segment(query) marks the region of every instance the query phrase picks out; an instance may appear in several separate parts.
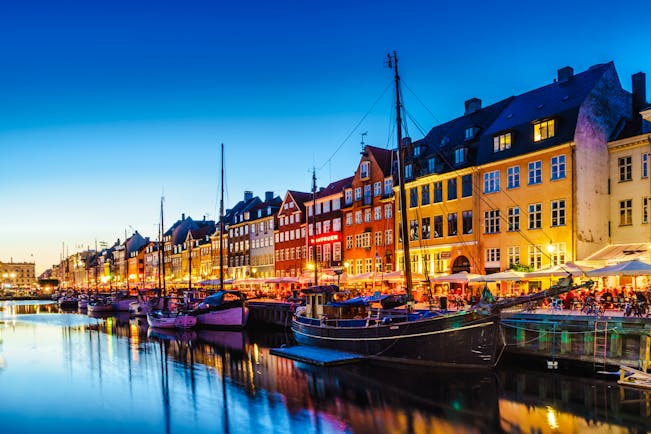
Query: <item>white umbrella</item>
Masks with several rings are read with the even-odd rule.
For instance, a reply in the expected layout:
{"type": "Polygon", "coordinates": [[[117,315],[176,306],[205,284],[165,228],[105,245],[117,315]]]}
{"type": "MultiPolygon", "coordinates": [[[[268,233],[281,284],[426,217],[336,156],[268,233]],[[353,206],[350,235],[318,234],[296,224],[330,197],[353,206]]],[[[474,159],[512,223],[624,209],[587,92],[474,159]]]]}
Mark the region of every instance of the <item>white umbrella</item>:
{"type": "Polygon", "coordinates": [[[638,260],[633,260],[624,262],[586,272],[585,274],[589,276],[628,276],[651,275],[651,264],[646,263],[638,260]]]}
{"type": "Polygon", "coordinates": [[[526,273],[512,270],[506,270],[506,271],[494,273],[470,279],[470,282],[487,282],[510,281],[520,281],[526,279],[525,274],[526,273]]]}
{"type": "Polygon", "coordinates": [[[473,279],[478,278],[483,276],[477,274],[469,273],[465,271],[448,275],[439,276],[430,278],[430,282],[442,282],[457,283],[466,284],[473,279]]]}
{"type": "Polygon", "coordinates": [[[565,264],[560,264],[555,266],[526,273],[526,278],[553,277],[565,277],[569,274],[572,274],[572,276],[577,277],[587,273],[588,271],[592,270],[592,267],[584,266],[579,266],[577,263],[569,262],[565,264]]]}

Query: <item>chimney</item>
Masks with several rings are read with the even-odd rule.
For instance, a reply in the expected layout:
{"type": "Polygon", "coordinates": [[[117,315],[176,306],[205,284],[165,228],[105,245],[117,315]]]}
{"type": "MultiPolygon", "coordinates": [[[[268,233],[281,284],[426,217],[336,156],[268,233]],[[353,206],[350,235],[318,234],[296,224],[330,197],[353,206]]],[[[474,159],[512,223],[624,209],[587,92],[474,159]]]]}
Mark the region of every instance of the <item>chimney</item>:
{"type": "Polygon", "coordinates": [[[403,147],[407,147],[411,145],[412,142],[410,137],[403,137],[402,140],[402,145],[403,147]]]}
{"type": "Polygon", "coordinates": [[[643,72],[639,72],[632,75],[632,87],[633,109],[633,113],[636,114],[640,112],[640,111],[647,106],[646,95],[646,74],[643,72]]]}
{"type": "Polygon", "coordinates": [[[273,191],[266,191],[265,194],[265,202],[270,202],[273,198],[273,191]]]}
{"type": "Polygon", "coordinates": [[[558,83],[559,82],[563,82],[567,81],[571,78],[573,77],[573,68],[569,66],[567,66],[557,70],[558,83]]]}
{"type": "Polygon", "coordinates": [[[245,191],[244,194],[244,201],[248,201],[252,199],[253,198],[253,194],[252,191],[245,191]]]}
{"type": "Polygon", "coordinates": [[[465,110],[464,115],[468,115],[473,113],[481,109],[482,103],[481,99],[475,98],[473,97],[472,99],[466,100],[464,106],[465,106],[465,110]]]}
{"type": "Polygon", "coordinates": [[[182,221],[185,220],[185,215],[186,214],[182,213],[182,218],[181,219],[182,221]]]}

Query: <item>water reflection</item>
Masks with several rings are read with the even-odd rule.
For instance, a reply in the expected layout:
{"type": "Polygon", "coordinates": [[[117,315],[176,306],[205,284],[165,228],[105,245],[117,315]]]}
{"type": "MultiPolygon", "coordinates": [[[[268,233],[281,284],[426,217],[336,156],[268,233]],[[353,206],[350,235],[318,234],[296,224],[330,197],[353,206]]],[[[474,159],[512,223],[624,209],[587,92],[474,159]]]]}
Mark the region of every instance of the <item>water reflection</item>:
{"type": "Polygon", "coordinates": [[[526,433],[605,432],[638,433],[650,430],[651,403],[648,393],[621,389],[614,382],[564,376],[507,367],[495,373],[437,373],[433,371],[362,365],[318,368],[270,355],[269,350],[291,340],[287,332],[243,332],[210,330],[174,331],[148,329],[145,319],[130,319],[127,315],[90,317],[77,314],[61,314],[44,306],[20,307],[17,313],[0,319],[0,420],[4,420],[3,432],[71,432],[91,429],[96,432],[184,433],[188,432],[241,433],[257,432],[360,433],[526,433]],[[25,390],[32,391],[27,400],[25,390]]]}

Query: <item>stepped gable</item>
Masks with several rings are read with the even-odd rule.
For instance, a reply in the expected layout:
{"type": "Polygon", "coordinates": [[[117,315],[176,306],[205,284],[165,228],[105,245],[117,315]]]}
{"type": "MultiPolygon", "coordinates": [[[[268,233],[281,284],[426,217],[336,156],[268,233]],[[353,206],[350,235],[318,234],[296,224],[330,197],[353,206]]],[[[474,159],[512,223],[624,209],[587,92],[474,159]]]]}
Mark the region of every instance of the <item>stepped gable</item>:
{"type": "Polygon", "coordinates": [[[525,154],[573,141],[580,109],[590,94],[609,70],[614,70],[613,61],[608,63],[594,66],[586,71],[573,75],[520,95],[513,97],[508,104],[482,136],[477,161],[478,165],[525,154]],[[538,142],[533,141],[532,122],[548,119],[553,117],[555,120],[555,136],[538,142]],[[506,132],[511,132],[511,148],[497,153],[493,152],[493,137],[506,132]]]}
{"type": "Polygon", "coordinates": [[[406,159],[406,163],[412,163],[414,178],[431,173],[443,173],[469,166],[476,164],[479,145],[481,136],[491,125],[500,114],[512,101],[512,96],[484,108],[480,108],[481,100],[473,99],[466,102],[467,107],[469,102],[474,102],[476,108],[463,116],[457,118],[433,128],[428,133],[423,139],[413,142],[411,146],[411,151],[406,159]],[[466,148],[465,158],[462,163],[455,164],[455,151],[460,148],[466,148]],[[428,160],[435,157],[436,165],[433,171],[429,169],[428,160]],[[421,147],[419,158],[413,158],[413,150],[417,147],[421,147]],[[466,132],[470,128],[474,129],[471,137],[467,137],[466,132]]]}

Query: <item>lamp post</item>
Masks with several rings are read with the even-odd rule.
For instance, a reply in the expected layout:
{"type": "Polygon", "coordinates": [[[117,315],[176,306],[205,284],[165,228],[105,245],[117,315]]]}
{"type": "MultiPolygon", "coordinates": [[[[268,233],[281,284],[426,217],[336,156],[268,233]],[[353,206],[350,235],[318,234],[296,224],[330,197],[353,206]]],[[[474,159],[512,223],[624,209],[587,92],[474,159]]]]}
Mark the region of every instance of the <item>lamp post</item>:
{"type": "Polygon", "coordinates": [[[334,272],[337,276],[337,287],[340,288],[340,277],[344,270],[342,269],[344,268],[338,268],[334,269],[334,272]]]}

